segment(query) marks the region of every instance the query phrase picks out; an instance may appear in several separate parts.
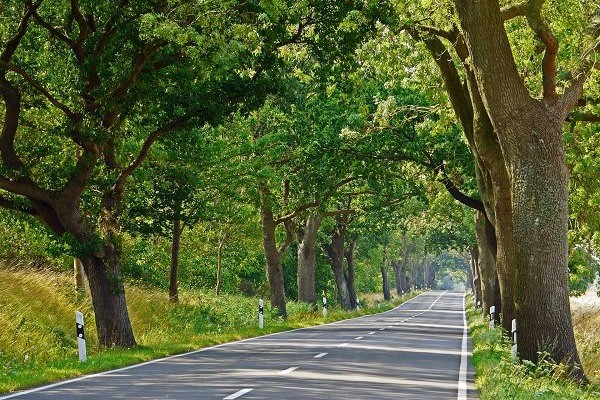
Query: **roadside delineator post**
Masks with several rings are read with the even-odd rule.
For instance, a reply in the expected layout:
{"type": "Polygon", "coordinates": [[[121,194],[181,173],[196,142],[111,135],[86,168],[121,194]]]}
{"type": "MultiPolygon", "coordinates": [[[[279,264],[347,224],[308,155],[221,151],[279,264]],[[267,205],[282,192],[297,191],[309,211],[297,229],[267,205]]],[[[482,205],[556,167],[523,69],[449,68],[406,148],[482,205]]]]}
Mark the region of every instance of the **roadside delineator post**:
{"type": "Polygon", "coordinates": [[[513,319],[512,322],[511,334],[512,340],[511,354],[513,362],[517,360],[517,323],[516,319],[513,319]]]}
{"type": "Polygon", "coordinates": [[[492,329],[495,327],[495,306],[491,306],[489,311],[489,328],[492,329]]]}
{"type": "Polygon", "coordinates": [[[479,299],[477,302],[477,308],[481,308],[481,302],[479,299]]]}
{"type": "Polygon", "coordinates": [[[78,348],[79,362],[85,362],[87,358],[85,337],[84,330],[84,317],[82,313],[76,310],[76,329],[78,348]]]}
{"type": "Polygon", "coordinates": [[[326,317],[327,317],[327,301],[326,297],[323,297],[322,301],[323,303],[323,316],[326,317]]]}
{"type": "Polygon", "coordinates": [[[381,305],[380,304],[380,300],[378,299],[377,301],[377,305],[378,309],[379,309],[381,305]]]}
{"type": "Polygon", "coordinates": [[[259,300],[258,314],[259,322],[259,328],[262,329],[263,329],[264,325],[264,302],[262,298],[260,299],[259,300]]]}
{"type": "Polygon", "coordinates": [[[356,310],[359,311],[360,309],[360,301],[357,297],[357,301],[356,310]]]}

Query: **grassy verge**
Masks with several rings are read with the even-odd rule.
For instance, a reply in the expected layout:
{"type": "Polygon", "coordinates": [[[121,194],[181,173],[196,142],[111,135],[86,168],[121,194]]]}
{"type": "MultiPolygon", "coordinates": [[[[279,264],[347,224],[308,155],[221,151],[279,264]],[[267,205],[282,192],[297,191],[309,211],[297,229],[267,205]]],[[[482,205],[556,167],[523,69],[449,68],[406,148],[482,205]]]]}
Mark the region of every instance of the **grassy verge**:
{"type": "Polygon", "coordinates": [[[595,292],[589,291],[583,296],[571,299],[571,308],[573,315],[573,321],[576,340],[583,367],[590,379],[595,383],[600,385],[600,300],[595,292]]]}
{"type": "Polygon", "coordinates": [[[467,311],[470,331],[473,344],[473,356],[472,361],[476,371],[476,383],[481,400],[494,399],[528,400],[533,399],[579,400],[600,399],[600,387],[591,385],[580,386],[564,378],[564,369],[549,362],[542,362],[537,366],[529,364],[513,364],[511,360],[509,340],[503,337],[499,328],[490,331],[488,327],[488,321],[474,305],[470,298],[467,311]]]}
{"type": "Polygon", "coordinates": [[[314,313],[304,304],[288,302],[289,319],[281,320],[267,307],[265,311],[265,329],[259,330],[257,320],[257,298],[229,295],[215,297],[213,293],[198,291],[183,291],[179,305],[170,304],[166,293],[136,286],[126,288],[131,319],[139,345],[131,349],[103,349],[98,347],[94,329],[93,315],[89,296],[77,295],[72,286],[70,276],[50,272],[27,270],[0,270],[0,370],[0,393],[13,391],[54,381],[116,368],[226,342],[330,322],[388,310],[418,294],[412,293],[388,302],[381,301],[380,309],[376,304],[378,297],[372,295],[361,297],[361,304],[368,304],[359,311],[349,312],[334,308],[330,309],[325,319],[320,311],[314,313]],[[86,319],[86,337],[88,345],[88,361],[82,364],[77,361],[74,315],[75,310],[83,311],[86,319]]]}

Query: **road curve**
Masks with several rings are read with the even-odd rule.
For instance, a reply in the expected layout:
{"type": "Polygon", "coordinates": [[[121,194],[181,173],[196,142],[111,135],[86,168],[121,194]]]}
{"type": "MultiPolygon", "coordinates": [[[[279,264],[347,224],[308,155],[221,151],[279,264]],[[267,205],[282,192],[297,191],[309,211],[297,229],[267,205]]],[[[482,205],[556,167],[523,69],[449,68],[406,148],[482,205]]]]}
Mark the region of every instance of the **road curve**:
{"type": "Polygon", "coordinates": [[[429,291],[388,312],[315,327],[280,333],[217,346],[193,352],[94,375],[87,376],[1,397],[0,400],[12,398],[37,400],[114,399],[216,399],[222,400],[288,399],[475,399],[474,374],[470,363],[471,345],[467,332],[464,314],[464,294],[456,292],[429,291]]]}

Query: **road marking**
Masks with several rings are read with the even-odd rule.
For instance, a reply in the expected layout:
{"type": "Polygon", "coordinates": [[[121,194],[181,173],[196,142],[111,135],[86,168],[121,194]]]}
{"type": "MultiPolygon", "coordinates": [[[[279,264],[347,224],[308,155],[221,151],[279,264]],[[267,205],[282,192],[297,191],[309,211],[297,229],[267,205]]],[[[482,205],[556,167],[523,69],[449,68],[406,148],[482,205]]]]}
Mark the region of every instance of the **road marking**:
{"type": "Polygon", "coordinates": [[[320,353],[314,356],[314,358],[321,358],[328,354],[329,353],[324,352],[326,353],[320,353]]]}
{"type": "Polygon", "coordinates": [[[294,371],[300,367],[291,367],[287,369],[279,372],[278,374],[281,375],[285,375],[290,373],[294,371]]]}
{"type": "Polygon", "coordinates": [[[363,336],[359,336],[355,338],[355,340],[359,340],[363,339],[363,336]]]}
{"type": "Polygon", "coordinates": [[[467,330],[466,313],[465,304],[466,292],[464,297],[463,295],[463,333],[461,351],[461,357],[458,387],[457,400],[466,400],[467,396],[467,384],[466,380],[467,370],[467,330]]]}
{"type": "Polygon", "coordinates": [[[379,331],[381,331],[385,330],[385,328],[379,328],[379,331]]]}
{"type": "Polygon", "coordinates": [[[393,328],[393,326],[389,325],[391,326],[387,326],[387,328],[393,328]]]}
{"type": "Polygon", "coordinates": [[[343,343],[341,344],[340,344],[336,347],[344,347],[348,346],[348,343],[343,343]]]}
{"type": "Polygon", "coordinates": [[[323,329],[333,325],[337,325],[345,323],[349,321],[372,317],[375,315],[381,315],[393,312],[420,298],[429,292],[424,292],[410,299],[405,301],[392,309],[380,313],[363,315],[359,317],[346,319],[317,326],[311,326],[263,335],[202,348],[188,352],[156,359],[145,362],[111,370],[100,372],[62,381],[31,389],[21,391],[0,397],[0,400],[5,400],[23,396],[53,388],[58,387],[93,378],[102,377],[136,368],[192,355],[199,353],[230,346],[249,342],[258,341],[275,336],[288,334],[294,332],[312,329],[323,329]]]}
{"type": "Polygon", "coordinates": [[[369,335],[375,334],[375,331],[372,331],[367,334],[369,335]]]}
{"type": "Polygon", "coordinates": [[[232,400],[236,399],[253,390],[252,388],[244,388],[246,389],[242,389],[228,396],[223,398],[223,400],[232,400]]]}

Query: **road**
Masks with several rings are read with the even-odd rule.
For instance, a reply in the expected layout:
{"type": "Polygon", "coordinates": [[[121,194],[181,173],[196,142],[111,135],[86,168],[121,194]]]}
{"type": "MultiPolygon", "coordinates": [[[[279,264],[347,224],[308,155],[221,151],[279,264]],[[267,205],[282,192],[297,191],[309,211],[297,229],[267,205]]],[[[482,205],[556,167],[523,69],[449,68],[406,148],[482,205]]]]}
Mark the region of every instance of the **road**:
{"type": "Polygon", "coordinates": [[[474,375],[470,362],[471,345],[467,334],[464,316],[464,294],[455,292],[429,291],[388,312],[342,321],[336,323],[281,333],[218,346],[104,373],[79,378],[3,397],[0,400],[11,398],[39,400],[104,399],[222,399],[228,400],[279,399],[470,399],[478,398],[473,384],[474,375]]]}

